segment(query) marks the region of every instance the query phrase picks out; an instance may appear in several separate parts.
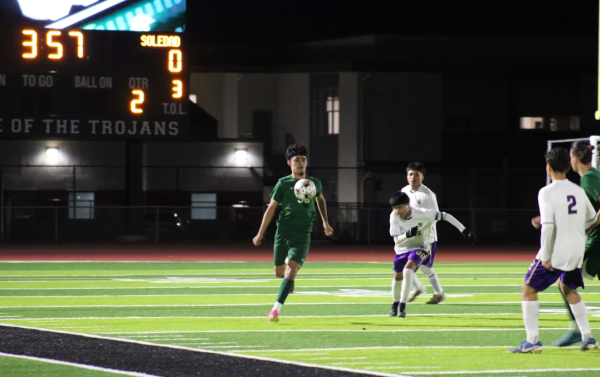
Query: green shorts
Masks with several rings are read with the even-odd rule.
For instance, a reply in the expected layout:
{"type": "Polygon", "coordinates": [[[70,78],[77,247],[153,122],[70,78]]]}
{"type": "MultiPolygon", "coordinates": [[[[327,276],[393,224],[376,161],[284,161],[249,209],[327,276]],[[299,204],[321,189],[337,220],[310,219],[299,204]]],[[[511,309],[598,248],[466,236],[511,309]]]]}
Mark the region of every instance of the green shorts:
{"type": "Polygon", "coordinates": [[[582,270],[584,277],[591,280],[598,276],[600,279],[600,241],[586,243],[583,266],[582,270]]]}
{"type": "Polygon", "coordinates": [[[298,232],[286,230],[281,230],[277,229],[274,242],[274,265],[284,265],[287,258],[303,265],[308,253],[310,245],[310,233],[298,232]]]}

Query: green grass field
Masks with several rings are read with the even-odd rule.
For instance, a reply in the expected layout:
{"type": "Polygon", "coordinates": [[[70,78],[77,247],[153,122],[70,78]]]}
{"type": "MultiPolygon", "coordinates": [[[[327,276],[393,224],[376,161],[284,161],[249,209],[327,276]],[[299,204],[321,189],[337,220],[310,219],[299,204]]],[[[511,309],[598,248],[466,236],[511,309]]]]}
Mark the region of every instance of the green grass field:
{"type": "MultiPolygon", "coordinates": [[[[270,263],[52,262],[36,263],[0,263],[0,324],[14,325],[201,349],[273,359],[352,369],[379,374],[414,376],[471,376],[500,377],[569,376],[588,377],[600,375],[600,349],[582,353],[577,347],[557,348],[551,345],[568,327],[566,311],[557,289],[553,287],[541,295],[540,335],[545,348],[539,355],[516,355],[505,352],[525,339],[521,311],[520,286],[529,263],[436,263],[436,270],[449,298],[440,305],[424,305],[433,292],[425,276],[417,274],[429,291],[409,305],[407,318],[389,318],[390,303],[391,263],[307,263],[297,280],[296,289],[282,309],[279,324],[268,324],[265,316],[273,306],[281,279],[274,278],[270,263]]],[[[32,370],[32,376],[40,366],[63,371],[52,375],[68,376],[77,374],[75,367],[0,356],[0,376],[23,376],[18,371],[32,370]]],[[[600,283],[586,281],[587,286],[582,295],[588,308],[591,326],[596,337],[600,337],[600,283]]],[[[105,375],[105,372],[88,371],[90,376],[105,375]]]]}

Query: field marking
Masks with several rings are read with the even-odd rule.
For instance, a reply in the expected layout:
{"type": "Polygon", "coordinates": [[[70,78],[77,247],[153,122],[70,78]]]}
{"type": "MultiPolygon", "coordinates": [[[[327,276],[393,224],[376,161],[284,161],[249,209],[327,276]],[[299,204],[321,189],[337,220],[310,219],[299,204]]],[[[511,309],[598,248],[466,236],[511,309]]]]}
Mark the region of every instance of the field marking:
{"type": "MultiPolygon", "coordinates": [[[[171,272],[167,273],[140,273],[118,274],[87,274],[77,275],[65,274],[61,275],[53,274],[35,274],[31,275],[15,274],[5,274],[6,277],[93,277],[107,277],[140,276],[162,276],[175,275],[200,276],[224,276],[241,275],[246,276],[238,279],[252,279],[253,274],[262,276],[267,275],[273,276],[273,272],[260,272],[248,273],[241,269],[239,272],[203,273],[196,273],[192,272],[188,273],[181,272],[180,270],[174,270],[180,272],[176,273],[171,272]]],[[[380,272],[305,272],[302,276],[324,275],[345,276],[358,276],[381,275],[386,274],[392,276],[391,271],[383,270],[380,272]]],[[[525,276],[526,270],[522,272],[447,272],[437,273],[440,277],[444,275],[470,275],[495,276],[508,275],[525,276]]]]}
{"type": "MultiPolygon", "coordinates": [[[[447,329],[392,329],[370,330],[359,330],[351,329],[347,330],[337,329],[306,329],[258,330],[243,330],[243,333],[258,332],[256,333],[265,332],[441,332],[460,332],[465,331],[470,332],[487,331],[491,332],[498,331],[524,331],[524,328],[471,328],[459,329],[455,328],[447,329]]],[[[147,334],[158,334],[162,333],[166,334],[193,333],[240,333],[240,330],[184,330],[182,331],[167,331],[145,332],[99,332],[103,334],[117,335],[121,334],[126,335],[147,334]]],[[[555,330],[568,330],[568,327],[559,328],[555,327],[550,328],[540,327],[540,330],[546,331],[555,330]]],[[[592,327],[591,330],[600,330],[600,327],[592,327]]],[[[181,339],[191,339],[189,338],[178,338],[181,339]]]]}
{"type": "MultiPolygon", "coordinates": [[[[272,305],[272,303],[246,303],[244,304],[164,304],[142,305],[91,305],[87,304],[73,305],[59,305],[55,306],[49,305],[36,305],[0,306],[0,309],[18,309],[35,308],[39,309],[48,308],[84,308],[88,309],[99,308],[144,308],[167,307],[211,307],[266,306],[272,305]]],[[[328,303],[296,303],[292,302],[284,304],[287,306],[314,305],[389,305],[389,302],[378,301],[376,302],[350,302],[328,303]]],[[[509,302],[467,302],[445,303],[442,305],[505,305],[509,304],[514,305],[520,305],[522,301],[511,301],[509,302]]],[[[562,301],[537,301],[541,304],[562,304],[562,301]]],[[[600,304],[600,301],[586,301],[586,304],[600,304]]],[[[449,313],[455,316],[461,313],[449,313]]],[[[445,312],[445,315],[450,314],[445,312]]]]}
{"type": "MultiPolygon", "coordinates": [[[[3,296],[3,299],[20,298],[75,298],[98,297],[188,297],[238,296],[274,296],[274,293],[190,293],[170,294],[166,293],[164,294],[130,295],[58,295],[12,296],[3,296]]],[[[328,292],[322,291],[297,291],[293,294],[300,294],[304,296],[326,296],[349,297],[359,298],[372,297],[371,295],[377,294],[378,296],[390,296],[391,294],[386,290],[358,289],[341,289],[338,291],[332,291],[328,292]]],[[[521,296],[521,292],[459,292],[455,293],[447,293],[446,297],[466,297],[492,295],[517,295],[521,296]]],[[[541,296],[556,296],[556,292],[537,292],[541,296]]],[[[600,292],[585,292],[587,296],[594,294],[600,294],[600,292]]]]}
{"type": "MultiPolygon", "coordinates": [[[[37,318],[35,317],[27,318],[7,319],[13,321],[20,321],[24,320],[33,322],[40,321],[47,321],[49,324],[52,321],[88,319],[169,319],[253,319],[264,319],[264,316],[162,316],[158,317],[146,316],[127,316],[125,317],[55,317],[37,318]]],[[[511,313],[427,313],[415,314],[414,317],[445,316],[489,316],[512,315],[517,315],[521,316],[522,312],[515,312],[511,313]]],[[[286,316],[283,318],[354,318],[377,317],[389,317],[389,314],[374,314],[372,315],[328,315],[302,316],[286,316]]],[[[564,315],[564,313],[542,313],[545,315],[564,315]]]]}
{"type": "Polygon", "coordinates": [[[324,365],[306,363],[266,357],[241,354],[237,353],[219,351],[165,344],[158,344],[135,340],[106,337],[97,335],[64,331],[43,329],[29,326],[11,325],[4,325],[8,327],[30,329],[40,331],[80,336],[90,338],[118,341],[125,343],[141,344],[161,348],[169,348],[186,350],[190,351],[242,358],[254,360],[277,362],[284,364],[332,370],[366,374],[370,374],[375,376],[390,377],[412,377],[405,375],[368,371],[357,369],[339,367],[324,365]]]}
{"type": "MultiPolygon", "coordinates": [[[[83,287],[79,288],[75,287],[66,287],[48,288],[44,287],[36,288],[0,288],[0,291],[7,290],[77,290],[108,290],[112,289],[116,290],[125,289],[146,289],[204,289],[227,288],[246,289],[261,288],[278,288],[278,285],[272,285],[250,286],[246,285],[242,286],[217,286],[212,285],[208,286],[183,286],[179,287],[165,286],[133,287],[83,287]]],[[[386,288],[390,288],[391,284],[383,285],[347,285],[342,285],[303,286],[304,289],[315,288],[338,288],[343,287],[386,288]]],[[[523,285],[521,284],[489,285],[448,285],[444,284],[444,287],[476,287],[480,288],[493,287],[520,287],[523,285]]]]}
{"type": "Polygon", "coordinates": [[[99,367],[88,365],[62,361],[51,359],[28,356],[12,354],[0,352],[0,356],[10,357],[15,358],[38,361],[55,364],[64,365],[86,369],[124,375],[130,376],[145,377],[159,377],[161,376],[147,374],[143,373],[126,371],[107,368],[99,367]]]}
{"type": "MultiPolygon", "coordinates": [[[[380,346],[358,347],[351,347],[329,348],[312,348],[290,349],[271,349],[263,351],[247,351],[250,352],[260,352],[264,353],[277,352],[283,352],[298,351],[302,352],[309,351],[339,351],[352,350],[375,349],[416,349],[420,348],[429,349],[480,349],[484,348],[488,349],[503,348],[510,348],[515,346],[440,346],[434,345],[432,346],[380,346]]],[[[552,348],[557,348],[559,347],[552,346],[552,348]]],[[[548,348],[547,346],[544,347],[548,348]]]]}
{"type": "MultiPolygon", "coordinates": [[[[119,281],[123,281],[119,279],[98,279],[94,280],[72,279],[68,279],[73,275],[55,275],[62,278],[51,280],[3,280],[3,277],[0,277],[0,283],[67,283],[71,282],[82,283],[101,283],[119,281]]],[[[464,280],[468,279],[477,280],[520,280],[524,280],[520,277],[446,277],[441,280],[464,280]]],[[[332,278],[325,277],[315,278],[305,277],[303,275],[301,280],[322,280],[327,281],[350,280],[357,278],[355,276],[350,276],[342,278],[338,277],[332,278]]],[[[393,276],[387,276],[385,277],[376,278],[368,277],[359,277],[360,280],[390,280],[393,276]]],[[[156,278],[147,278],[147,279],[125,280],[128,281],[136,281],[147,282],[156,278]]],[[[274,279],[263,279],[269,281],[277,281],[281,282],[281,279],[274,279]]],[[[36,275],[22,275],[25,276],[35,278],[36,275]]],[[[238,280],[242,280],[245,278],[238,278],[238,280]]],[[[167,281],[162,281],[159,283],[164,283],[167,281]]],[[[168,274],[172,276],[176,274],[168,274]]],[[[131,275],[123,275],[127,277],[131,275]]],[[[177,283],[173,281],[172,283],[177,283]]]]}
{"type": "Polygon", "coordinates": [[[513,373],[532,373],[555,372],[563,372],[586,371],[600,371],[600,368],[574,368],[570,369],[564,368],[548,368],[544,369],[517,369],[495,370],[485,370],[477,371],[473,370],[461,371],[433,371],[410,372],[411,374],[418,375],[443,375],[448,374],[452,375],[457,374],[490,374],[513,373]]]}

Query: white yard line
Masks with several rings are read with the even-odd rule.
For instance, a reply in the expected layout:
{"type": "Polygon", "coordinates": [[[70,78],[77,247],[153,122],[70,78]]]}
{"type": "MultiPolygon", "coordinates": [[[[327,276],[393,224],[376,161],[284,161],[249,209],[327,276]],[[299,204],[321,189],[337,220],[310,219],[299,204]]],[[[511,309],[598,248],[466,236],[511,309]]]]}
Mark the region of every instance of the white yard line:
{"type": "MultiPolygon", "coordinates": [[[[28,318],[8,319],[12,321],[20,321],[24,320],[33,322],[40,321],[53,321],[66,320],[89,319],[113,319],[117,320],[126,319],[169,319],[167,320],[176,319],[265,319],[265,316],[166,316],[154,317],[150,316],[146,317],[142,316],[127,316],[123,317],[63,317],[55,318],[51,317],[47,318],[28,318]]],[[[438,313],[416,314],[412,315],[416,317],[445,316],[488,316],[511,315],[515,315],[522,316],[521,312],[508,313],[504,312],[502,313],[438,313]]],[[[354,318],[377,317],[389,317],[389,314],[373,314],[371,315],[327,315],[305,316],[285,316],[285,318],[354,318]]],[[[545,315],[564,315],[564,313],[556,313],[542,313],[545,315]]]]}
{"type": "Polygon", "coordinates": [[[566,372],[589,371],[600,371],[600,368],[570,368],[572,369],[564,368],[545,368],[543,369],[517,369],[495,370],[474,370],[452,371],[433,371],[409,372],[413,375],[451,375],[474,374],[491,374],[514,373],[531,373],[554,372],[566,372]]]}
{"type": "MultiPolygon", "coordinates": [[[[492,332],[517,331],[524,331],[524,328],[468,328],[460,329],[456,328],[444,329],[438,329],[425,328],[421,329],[394,329],[368,330],[362,330],[350,329],[346,330],[340,329],[287,329],[275,330],[271,329],[265,330],[243,330],[244,333],[281,332],[381,332],[385,333],[390,332],[477,332],[481,331],[492,332]]],[[[190,330],[186,331],[167,331],[145,332],[101,332],[101,334],[110,335],[132,335],[146,333],[151,334],[166,333],[164,334],[191,333],[240,333],[240,330],[190,330]]],[[[541,327],[540,331],[559,330],[567,330],[570,328],[564,327],[555,327],[549,328],[541,327]]],[[[600,330],[600,326],[599,328],[591,328],[591,330],[600,330]]],[[[180,338],[184,340],[189,338],[180,338]]]]}
{"type": "MultiPolygon", "coordinates": [[[[74,274],[66,274],[62,275],[54,274],[38,274],[34,275],[28,274],[2,274],[6,277],[62,277],[66,278],[79,277],[110,277],[137,276],[170,276],[168,275],[184,276],[244,276],[244,279],[251,279],[256,275],[264,276],[266,275],[273,276],[273,272],[257,272],[249,273],[241,269],[239,272],[184,272],[180,271],[163,273],[159,272],[132,273],[126,274],[84,274],[80,275],[74,274]]],[[[325,275],[332,275],[336,276],[340,275],[347,276],[384,275],[390,275],[390,271],[383,270],[374,272],[304,272],[302,276],[325,275]]],[[[489,275],[496,276],[508,275],[525,276],[527,269],[525,269],[521,272],[437,272],[438,276],[451,275],[481,275],[485,276],[489,275]]]]}

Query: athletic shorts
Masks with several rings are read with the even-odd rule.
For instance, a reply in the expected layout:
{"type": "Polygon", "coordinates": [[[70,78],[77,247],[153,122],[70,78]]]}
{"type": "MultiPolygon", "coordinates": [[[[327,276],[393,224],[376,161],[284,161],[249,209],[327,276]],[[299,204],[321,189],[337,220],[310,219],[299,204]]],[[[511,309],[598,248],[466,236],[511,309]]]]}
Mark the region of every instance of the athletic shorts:
{"type": "Polygon", "coordinates": [[[436,248],[437,241],[434,241],[431,245],[430,251],[430,255],[426,259],[422,261],[421,265],[432,268],[431,267],[433,266],[436,248]]]}
{"type": "Polygon", "coordinates": [[[287,230],[281,230],[277,229],[274,242],[274,265],[278,266],[280,265],[284,265],[287,258],[303,265],[308,253],[310,245],[310,233],[299,232],[287,230]]]}
{"type": "Polygon", "coordinates": [[[416,271],[421,264],[429,257],[429,255],[426,250],[416,249],[402,254],[396,254],[394,259],[393,266],[393,270],[398,273],[398,272],[402,272],[408,262],[408,261],[412,260],[416,263],[417,267],[416,271]]]}
{"type": "Polygon", "coordinates": [[[584,288],[583,278],[581,269],[577,269],[570,271],[564,271],[556,269],[552,271],[547,270],[542,264],[540,260],[534,259],[524,279],[525,283],[529,285],[537,291],[540,292],[545,290],[560,279],[560,281],[571,289],[584,288]]]}
{"type": "Polygon", "coordinates": [[[600,243],[597,241],[592,243],[586,243],[584,258],[584,262],[582,268],[584,277],[587,279],[592,280],[596,277],[600,278],[600,243]]]}

